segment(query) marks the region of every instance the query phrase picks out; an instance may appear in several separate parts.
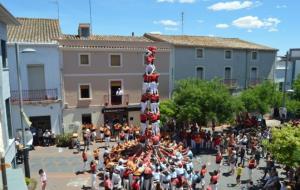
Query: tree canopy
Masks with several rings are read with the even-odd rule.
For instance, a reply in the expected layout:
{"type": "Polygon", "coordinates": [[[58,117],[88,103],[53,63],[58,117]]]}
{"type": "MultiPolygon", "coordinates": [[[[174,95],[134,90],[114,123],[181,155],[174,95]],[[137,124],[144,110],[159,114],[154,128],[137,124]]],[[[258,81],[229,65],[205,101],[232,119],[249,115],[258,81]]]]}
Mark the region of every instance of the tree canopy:
{"type": "Polygon", "coordinates": [[[163,115],[175,117],[178,122],[196,122],[200,124],[205,125],[210,121],[225,122],[231,120],[236,107],[234,104],[235,100],[231,95],[229,91],[220,81],[216,80],[209,81],[193,79],[185,79],[177,82],[172,98],[169,102],[165,102],[159,106],[162,114],[163,115]],[[164,108],[168,106],[168,109],[164,108]]]}
{"type": "Polygon", "coordinates": [[[277,161],[288,166],[295,167],[299,167],[300,165],[300,127],[294,127],[289,124],[287,124],[281,128],[273,128],[272,131],[272,135],[271,142],[266,142],[265,140],[264,144],[267,148],[270,151],[277,161]]]}
{"type": "Polygon", "coordinates": [[[282,97],[282,93],[276,90],[276,85],[268,81],[266,81],[261,84],[256,86],[255,86],[243,91],[240,95],[240,99],[243,104],[245,108],[248,112],[257,112],[257,111],[263,114],[268,112],[269,111],[271,107],[279,107],[281,104],[282,97]]]}

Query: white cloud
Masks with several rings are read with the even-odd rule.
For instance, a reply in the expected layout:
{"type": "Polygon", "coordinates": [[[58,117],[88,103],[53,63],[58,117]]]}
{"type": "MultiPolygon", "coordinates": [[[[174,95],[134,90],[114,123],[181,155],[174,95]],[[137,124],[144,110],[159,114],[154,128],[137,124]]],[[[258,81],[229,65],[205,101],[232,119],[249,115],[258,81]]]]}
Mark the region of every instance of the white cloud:
{"type": "Polygon", "coordinates": [[[195,0],[157,0],[158,3],[172,3],[176,2],[181,3],[191,3],[189,4],[194,3],[197,1],[195,0]]]}
{"type": "Polygon", "coordinates": [[[170,31],[177,31],[179,29],[176,27],[166,27],[163,29],[170,31]]]}
{"type": "Polygon", "coordinates": [[[283,8],[287,8],[287,5],[277,5],[276,8],[279,9],[283,8]]]}
{"type": "Polygon", "coordinates": [[[200,19],[196,21],[199,23],[203,23],[205,21],[200,19]]]}
{"type": "Polygon", "coordinates": [[[215,35],[213,34],[208,34],[209,37],[215,37],[215,35]]]}
{"type": "Polygon", "coordinates": [[[221,23],[223,24],[218,24],[217,23],[216,28],[223,29],[229,28],[229,25],[227,24],[221,23]]]}
{"type": "Polygon", "coordinates": [[[255,16],[244,16],[246,17],[241,17],[237,19],[232,22],[232,25],[238,27],[238,28],[247,29],[247,30],[252,32],[252,29],[258,29],[263,28],[261,29],[266,29],[271,32],[273,32],[278,31],[277,27],[278,25],[281,21],[277,18],[270,17],[265,19],[261,19],[255,16]]]}
{"type": "MultiPolygon", "coordinates": [[[[251,1],[242,1],[244,2],[238,1],[231,1],[227,2],[223,2],[215,3],[207,8],[213,11],[218,11],[225,10],[229,11],[243,9],[253,7],[255,4],[251,1]]],[[[255,3],[257,4],[261,2],[257,1],[255,3]]]]}
{"type": "Polygon", "coordinates": [[[159,31],[153,31],[148,33],[153,34],[157,34],[161,35],[163,33],[159,31]]]}
{"type": "Polygon", "coordinates": [[[180,25],[178,23],[178,22],[171,20],[167,19],[165,20],[155,21],[152,23],[157,24],[158,24],[169,27],[171,26],[172,27],[180,25]]]}
{"type": "Polygon", "coordinates": [[[172,3],[175,1],[173,0],[157,0],[157,2],[161,3],[165,2],[172,3]]]}
{"type": "Polygon", "coordinates": [[[195,0],[179,0],[179,3],[195,3],[195,0]]]}

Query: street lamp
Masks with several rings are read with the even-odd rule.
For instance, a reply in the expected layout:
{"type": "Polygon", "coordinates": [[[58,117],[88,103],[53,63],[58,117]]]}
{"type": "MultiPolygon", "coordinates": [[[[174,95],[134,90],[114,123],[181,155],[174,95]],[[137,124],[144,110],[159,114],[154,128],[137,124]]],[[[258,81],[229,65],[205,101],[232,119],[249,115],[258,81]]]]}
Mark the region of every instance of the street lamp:
{"type": "Polygon", "coordinates": [[[286,89],[287,77],[288,61],[290,60],[290,56],[289,52],[286,52],[286,55],[281,57],[281,60],[284,61],[285,61],[285,71],[284,78],[283,91],[282,106],[284,109],[286,106],[286,94],[287,90],[286,89]]]}
{"type": "Polygon", "coordinates": [[[22,136],[23,152],[24,168],[26,177],[30,178],[30,172],[28,156],[29,152],[28,153],[28,148],[26,147],[25,134],[25,127],[23,124],[23,102],[22,91],[20,70],[19,65],[20,65],[19,53],[32,53],[36,52],[36,50],[31,48],[26,48],[21,51],[19,51],[19,44],[15,43],[16,64],[17,72],[18,83],[19,99],[20,118],[22,131],[22,136]]]}

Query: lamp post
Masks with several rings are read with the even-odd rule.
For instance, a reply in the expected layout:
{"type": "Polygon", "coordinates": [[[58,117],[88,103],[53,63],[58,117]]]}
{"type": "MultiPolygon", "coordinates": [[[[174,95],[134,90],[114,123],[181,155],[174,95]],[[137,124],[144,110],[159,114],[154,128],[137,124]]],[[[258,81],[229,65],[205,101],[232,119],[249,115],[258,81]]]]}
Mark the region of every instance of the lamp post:
{"type": "MultiPolygon", "coordinates": [[[[16,64],[18,82],[19,100],[20,118],[20,123],[22,130],[22,136],[23,152],[24,168],[26,177],[30,178],[30,172],[28,156],[29,152],[28,151],[28,147],[26,147],[25,134],[25,127],[23,124],[23,99],[22,92],[21,79],[21,75],[19,65],[20,65],[19,53],[20,53],[19,48],[19,44],[15,43],[16,64]]],[[[32,53],[37,51],[35,50],[30,48],[26,48],[21,51],[21,53],[32,53]]]]}
{"type": "Polygon", "coordinates": [[[287,76],[287,72],[288,62],[290,58],[289,58],[290,56],[288,51],[285,56],[281,58],[283,58],[284,61],[285,59],[285,72],[284,79],[283,94],[282,107],[285,108],[286,106],[286,93],[287,89],[286,91],[287,76]]]}

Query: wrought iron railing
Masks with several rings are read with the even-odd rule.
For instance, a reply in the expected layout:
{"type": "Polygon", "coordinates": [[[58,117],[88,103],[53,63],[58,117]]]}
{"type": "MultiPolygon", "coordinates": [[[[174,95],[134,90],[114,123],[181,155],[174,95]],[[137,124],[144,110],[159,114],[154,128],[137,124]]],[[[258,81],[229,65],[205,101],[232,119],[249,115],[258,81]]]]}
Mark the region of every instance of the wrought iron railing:
{"type": "Polygon", "coordinates": [[[124,105],[128,105],[129,103],[129,94],[125,94],[121,95],[104,95],[104,105],[107,106],[124,105]]]}
{"type": "Polygon", "coordinates": [[[225,85],[231,88],[237,87],[237,79],[223,79],[222,81],[224,85],[225,85]]]}
{"type": "MultiPolygon", "coordinates": [[[[56,89],[41,89],[39,90],[22,90],[22,95],[23,101],[39,101],[54,100],[58,100],[58,90],[56,89]]],[[[11,93],[11,100],[14,101],[19,101],[19,91],[17,90],[12,90],[11,93]]]]}

